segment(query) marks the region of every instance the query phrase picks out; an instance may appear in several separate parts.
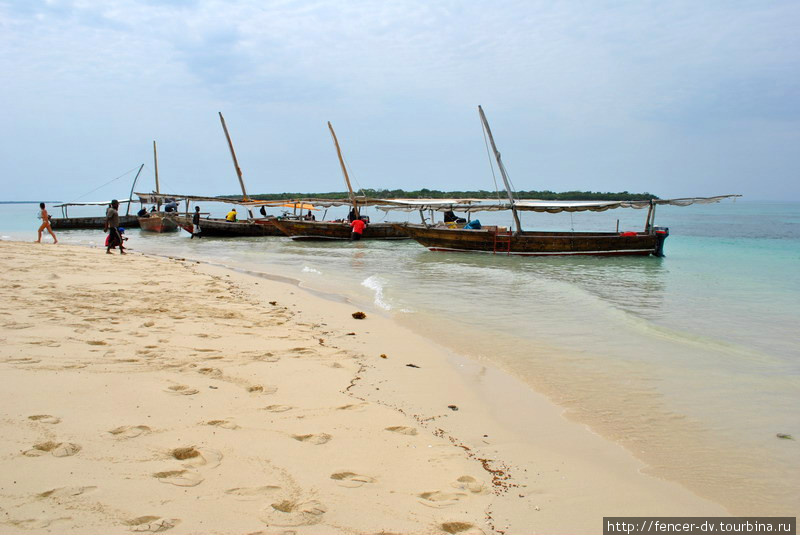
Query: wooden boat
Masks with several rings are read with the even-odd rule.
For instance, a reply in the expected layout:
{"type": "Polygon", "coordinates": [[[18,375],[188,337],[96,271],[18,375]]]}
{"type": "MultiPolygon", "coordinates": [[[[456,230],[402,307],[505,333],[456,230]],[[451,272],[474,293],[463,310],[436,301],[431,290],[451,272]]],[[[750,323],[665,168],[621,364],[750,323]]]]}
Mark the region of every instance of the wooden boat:
{"type": "MultiPolygon", "coordinates": [[[[276,236],[285,236],[284,232],[273,224],[274,219],[267,219],[247,220],[232,222],[224,219],[212,218],[205,218],[201,220],[202,237],[253,237],[276,236]]],[[[170,217],[178,226],[191,234],[192,232],[192,215],[186,214],[171,215],[170,217]]]]}
{"type": "MultiPolygon", "coordinates": [[[[349,222],[294,220],[278,218],[272,222],[274,226],[293,239],[299,241],[322,240],[351,240],[351,228],[349,222]]],[[[362,239],[379,240],[387,240],[408,239],[409,235],[402,226],[386,223],[371,223],[366,226],[362,235],[362,239]]]]}
{"type": "MultiPolygon", "coordinates": [[[[61,208],[62,217],[51,217],[50,222],[53,229],[63,230],[84,229],[103,229],[105,225],[105,214],[107,209],[110,205],[112,201],[81,202],[73,202],[54,205],[54,208],[61,208]],[[70,207],[77,207],[79,206],[89,206],[98,207],[102,212],[102,216],[78,217],[70,217],[68,211],[70,207]]],[[[134,228],[139,227],[137,216],[129,214],[130,208],[131,198],[119,200],[120,205],[127,204],[126,214],[119,214],[120,226],[126,228],[134,228]]],[[[141,164],[134,178],[131,190],[131,197],[138,178],[145,164],[141,164]]]]}
{"type": "Polygon", "coordinates": [[[479,113],[485,131],[489,140],[508,195],[508,203],[446,203],[427,201],[401,201],[394,203],[405,207],[383,207],[382,210],[399,209],[419,209],[424,221],[423,210],[447,211],[452,210],[468,212],[510,210],[514,217],[515,230],[492,226],[476,229],[435,226],[427,224],[395,224],[396,228],[433,251],[457,251],[530,256],[571,255],[646,255],[663,256],[664,243],[669,234],[669,228],[654,226],[655,208],[660,204],[683,206],[698,203],[713,203],[735,195],[728,195],[704,198],[691,198],[664,200],[618,201],[522,201],[516,200],[483,110],[479,105],[479,113]],[[603,211],[624,207],[641,209],[649,208],[643,232],[560,232],[522,231],[518,212],[525,211],[556,213],[564,211],[603,211]]]}
{"type": "MultiPolygon", "coordinates": [[[[350,240],[352,232],[349,221],[316,221],[297,219],[288,220],[279,218],[273,224],[294,240],[302,241],[323,240],[350,240]]],[[[369,205],[381,204],[373,199],[358,198],[352,188],[347,168],[344,162],[338,140],[330,122],[328,122],[328,127],[333,139],[340,165],[349,194],[352,215],[356,219],[360,217],[360,208],[369,205]]],[[[387,240],[408,239],[409,237],[403,229],[390,223],[368,223],[362,234],[362,239],[373,240],[387,240]]]]}
{"type": "MultiPolygon", "coordinates": [[[[161,202],[156,202],[157,210],[149,212],[146,215],[138,216],[139,225],[143,231],[159,233],[178,231],[179,228],[177,224],[169,215],[169,213],[161,211],[161,202]]],[[[158,164],[156,142],[153,140],[154,162],[155,186],[155,193],[160,194],[158,168],[158,164]]]]}

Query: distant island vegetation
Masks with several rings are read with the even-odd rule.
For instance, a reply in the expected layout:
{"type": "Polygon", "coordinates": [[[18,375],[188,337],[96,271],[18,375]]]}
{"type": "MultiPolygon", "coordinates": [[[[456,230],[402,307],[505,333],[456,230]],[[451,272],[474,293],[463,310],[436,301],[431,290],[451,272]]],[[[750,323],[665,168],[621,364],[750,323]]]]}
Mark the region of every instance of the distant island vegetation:
{"type": "MultiPolygon", "coordinates": [[[[507,200],[506,194],[483,190],[471,191],[443,191],[424,188],[416,191],[407,191],[400,189],[389,190],[385,189],[363,189],[358,192],[359,196],[384,199],[412,199],[416,198],[437,199],[451,199],[466,198],[507,200]]],[[[531,190],[516,192],[516,199],[565,200],[647,200],[660,198],[650,193],[610,192],[575,191],[560,192],[531,190]]],[[[329,192],[325,193],[283,193],[250,195],[253,200],[274,200],[307,198],[322,199],[348,199],[348,192],[329,192]]],[[[224,198],[241,198],[241,196],[228,195],[224,198]]]]}

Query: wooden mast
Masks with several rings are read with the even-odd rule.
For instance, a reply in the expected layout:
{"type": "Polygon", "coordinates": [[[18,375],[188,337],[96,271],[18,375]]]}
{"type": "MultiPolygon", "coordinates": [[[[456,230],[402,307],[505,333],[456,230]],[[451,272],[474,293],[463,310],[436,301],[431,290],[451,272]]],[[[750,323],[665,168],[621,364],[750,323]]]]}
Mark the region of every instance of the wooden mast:
{"type": "MultiPolygon", "coordinates": [[[[157,150],[156,143],[155,139],[153,142],[154,162],[155,184],[156,188],[155,190],[157,194],[160,194],[160,190],[158,168],[157,150]]],[[[157,196],[157,211],[160,212],[161,199],[157,196]]]]}
{"type": "MultiPolygon", "coordinates": [[[[223,115],[219,111],[219,115],[221,122],[229,147],[234,165],[242,191],[244,201],[248,201],[250,200],[247,194],[243,180],[242,172],[240,168],[228,130],[223,115]]],[[[248,212],[252,220],[253,217],[252,210],[248,207],[248,212]]]]}
{"type": "Polygon", "coordinates": [[[353,190],[350,182],[348,173],[343,159],[338,140],[330,122],[327,123],[333,139],[341,167],[349,193],[350,198],[356,219],[360,217],[359,211],[353,190]]]}
{"type": "Polygon", "coordinates": [[[521,233],[521,226],[519,216],[515,204],[515,202],[510,184],[507,177],[506,171],[502,162],[500,153],[496,146],[487,120],[481,106],[479,104],[478,109],[483,125],[488,136],[499,167],[509,200],[516,227],[516,233],[521,233]]]}
{"type": "MultiPolygon", "coordinates": [[[[145,164],[141,164],[139,169],[137,173],[134,178],[129,197],[129,202],[127,203],[126,216],[129,215],[130,209],[131,200],[133,196],[136,183],[141,172],[145,164]]],[[[65,218],[66,216],[66,209],[62,208],[64,211],[65,218]]]]}

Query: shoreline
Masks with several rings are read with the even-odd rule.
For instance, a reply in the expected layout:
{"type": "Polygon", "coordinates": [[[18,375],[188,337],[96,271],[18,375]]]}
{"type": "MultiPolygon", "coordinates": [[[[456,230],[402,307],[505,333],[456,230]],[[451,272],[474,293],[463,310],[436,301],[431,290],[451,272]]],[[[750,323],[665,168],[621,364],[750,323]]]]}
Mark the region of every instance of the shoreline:
{"type": "MultiPolygon", "coordinates": [[[[325,464],[325,460],[288,442],[267,462],[290,474],[295,485],[315,498],[297,502],[310,510],[322,503],[315,511],[278,512],[268,495],[249,494],[246,501],[258,503],[241,529],[273,529],[275,514],[314,520],[307,528],[319,532],[395,530],[438,533],[597,532],[604,515],[728,515],[722,507],[698,497],[679,485],[641,473],[643,465],[624,449],[563,416],[565,411],[505,372],[455,354],[373,310],[363,322],[350,318],[354,305],[325,298],[299,284],[224,267],[134,253],[124,259],[107,257],[102,250],[62,245],[57,251],[35,244],[3,242],[30,254],[72,268],[78,257],[101,256],[95,263],[135,260],[113,268],[131,277],[132,263],[163,268],[172,275],[157,283],[184,296],[198,290],[184,282],[230,288],[247,304],[246,314],[224,298],[223,317],[195,333],[195,337],[238,328],[229,321],[242,313],[251,321],[264,323],[263,315],[280,319],[245,333],[219,337],[240,349],[219,359],[237,372],[247,369],[252,377],[263,377],[273,366],[287,366],[285,376],[268,375],[278,389],[269,398],[292,391],[272,414],[270,424],[292,430],[312,441],[328,440],[311,448],[324,448],[328,456],[341,456],[365,468],[363,475],[341,465],[340,480],[308,470],[325,464]],[[283,347],[287,354],[274,363],[242,358],[255,351],[250,345],[255,335],[265,347],[272,339],[261,340],[261,328],[306,348],[289,356],[295,348],[283,347]],[[354,409],[320,408],[319,398],[341,401],[342,397],[358,400],[354,409]],[[301,433],[298,424],[311,421],[320,429],[334,426],[338,432],[301,433]],[[286,468],[289,456],[299,454],[308,466],[286,468]],[[398,444],[386,441],[389,435],[411,441],[397,455],[398,444]],[[378,499],[372,514],[364,515],[365,500],[378,499]],[[373,424],[385,418],[397,430],[390,432],[373,424]],[[370,489],[355,500],[346,491],[370,489]],[[358,422],[341,422],[356,415],[358,422]]],[[[198,341],[193,337],[187,349],[179,343],[180,363],[160,370],[173,380],[193,375],[206,358],[190,347],[198,341]]],[[[86,373],[63,369],[42,371],[24,361],[12,362],[5,349],[2,367],[11,368],[23,384],[26,375],[86,373]]],[[[187,311],[172,319],[169,306],[142,304],[139,314],[154,314],[166,325],[187,329],[187,311]]],[[[232,394],[225,401],[240,414],[264,416],[263,408],[253,408],[251,395],[232,394]]],[[[29,445],[3,442],[3,463],[10,467],[29,460],[12,453],[29,445]]],[[[223,366],[201,375],[204,380],[226,385],[235,383],[232,372],[223,366]]],[[[209,524],[196,525],[183,516],[173,532],[216,531],[209,524]]],[[[13,340],[24,339],[32,326],[12,328],[6,323],[0,336],[13,340]]],[[[4,516],[26,507],[8,499],[10,489],[4,489],[0,510],[4,516]]],[[[222,461],[216,470],[232,474],[248,473],[240,464],[222,461]]],[[[33,305],[38,290],[26,286],[33,275],[24,275],[18,283],[33,305]]],[[[192,302],[199,307],[218,303],[219,296],[206,293],[192,302]]],[[[239,441],[226,441],[225,459],[237,460],[239,441]]],[[[109,327],[97,319],[98,325],[81,326],[85,335],[102,336],[101,329],[109,327]]],[[[87,531],[55,517],[53,527],[61,531],[87,531]]],[[[254,437],[274,434],[269,426],[256,430],[236,423],[254,437]]],[[[103,368],[103,377],[132,382],[132,377],[103,368]]],[[[207,425],[188,433],[211,442],[207,425]]],[[[136,333],[147,320],[138,316],[126,326],[136,333]]],[[[191,504],[173,496],[167,500],[190,512],[191,504]]],[[[164,404],[195,398],[167,394],[164,404]]],[[[77,461],[83,456],[79,453],[48,461],[77,461]]],[[[58,357],[38,344],[45,361],[58,357]]],[[[152,353],[171,340],[167,336],[153,346],[152,353]]],[[[46,343],[62,344],[61,339],[52,333],[46,343]]],[[[125,524],[97,525],[126,531],[125,524]]],[[[206,483],[190,487],[202,490],[212,482],[206,473],[206,483]]],[[[85,367],[106,367],[90,358],[85,367]]],[[[59,275],[54,284],[59,286],[68,275],[59,275]]],[[[216,456],[199,448],[199,457],[216,456]]],[[[82,494],[64,501],[80,503],[82,494]]],[[[142,439],[154,438],[159,433],[147,432],[142,439]]],[[[99,275],[100,287],[110,283],[99,275]]],[[[218,346],[212,355],[226,353],[218,346]]],[[[96,478],[113,487],[110,479],[96,478]]],[[[203,472],[197,465],[188,471],[203,472]]],[[[156,485],[161,492],[169,485],[156,485]]]]}

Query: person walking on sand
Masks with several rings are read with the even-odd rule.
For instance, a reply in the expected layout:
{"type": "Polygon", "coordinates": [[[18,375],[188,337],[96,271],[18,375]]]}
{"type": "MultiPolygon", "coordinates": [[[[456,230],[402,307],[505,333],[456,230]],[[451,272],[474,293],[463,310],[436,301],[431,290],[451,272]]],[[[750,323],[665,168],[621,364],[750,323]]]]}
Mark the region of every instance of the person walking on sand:
{"type": "Polygon", "coordinates": [[[40,208],[40,212],[38,216],[42,221],[42,222],[38,230],[38,236],[37,243],[41,243],[42,234],[43,230],[47,230],[54,240],[54,244],[59,242],[58,241],[55,234],[52,229],[50,221],[49,215],[45,207],[45,203],[43,202],[39,203],[40,208]]]}
{"type": "Polygon", "coordinates": [[[196,205],[195,210],[192,219],[192,234],[190,239],[193,239],[196,235],[199,239],[203,236],[201,234],[200,219],[200,207],[196,205]]]}
{"type": "Polygon", "coordinates": [[[104,232],[109,232],[109,239],[107,245],[107,254],[112,254],[111,249],[116,246],[119,246],[120,254],[126,254],[124,250],[123,243],[119,229],[119,217],[118,210],[119,204],[118,200],[114,199],[107,211],[104,227],[104,232]]]}

